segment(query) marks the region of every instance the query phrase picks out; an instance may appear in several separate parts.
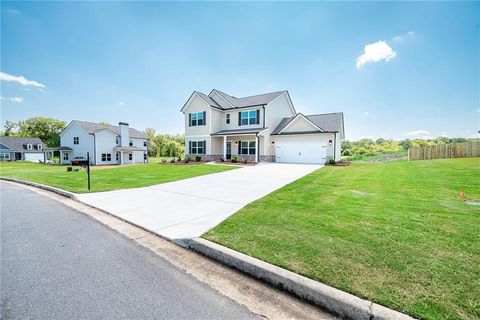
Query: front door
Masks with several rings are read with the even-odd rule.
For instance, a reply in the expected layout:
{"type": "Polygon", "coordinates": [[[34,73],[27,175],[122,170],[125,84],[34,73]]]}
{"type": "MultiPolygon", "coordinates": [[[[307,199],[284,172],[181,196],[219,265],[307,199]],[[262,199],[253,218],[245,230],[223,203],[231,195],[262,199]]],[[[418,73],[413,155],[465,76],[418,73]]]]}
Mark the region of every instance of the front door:
{"type": "Polygon", "coordinates": [[[226,145],[226,158],[227,160],[231,159],[231,142],[227,142],[226,145]]]}

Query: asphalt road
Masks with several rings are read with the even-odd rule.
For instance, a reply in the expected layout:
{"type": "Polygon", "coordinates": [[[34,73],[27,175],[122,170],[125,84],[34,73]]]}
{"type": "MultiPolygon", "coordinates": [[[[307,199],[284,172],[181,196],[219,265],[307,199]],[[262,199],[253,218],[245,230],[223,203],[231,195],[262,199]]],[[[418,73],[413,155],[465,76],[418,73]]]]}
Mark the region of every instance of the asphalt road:
{"type": "Polygon", "coordinates": [[[84,215],[55,201],[28,190],[1,182],[1,319],[205,319],[259,319],[242,306],[223,296],[162,258],[84,215]]]}

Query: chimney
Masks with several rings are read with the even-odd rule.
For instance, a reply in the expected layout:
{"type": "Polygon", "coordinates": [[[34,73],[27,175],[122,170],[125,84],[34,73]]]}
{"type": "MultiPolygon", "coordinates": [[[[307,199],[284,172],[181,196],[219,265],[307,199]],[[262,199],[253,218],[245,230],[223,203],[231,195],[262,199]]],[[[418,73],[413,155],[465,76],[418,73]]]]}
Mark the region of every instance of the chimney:
{"type": "Polygon", "coordinates": [[[129,124],[125,122],[119,122],[120,134],[120,138],[121,146],[124,147],[129,146],[129,139],[130,141],[129,134],[129,124]]]}

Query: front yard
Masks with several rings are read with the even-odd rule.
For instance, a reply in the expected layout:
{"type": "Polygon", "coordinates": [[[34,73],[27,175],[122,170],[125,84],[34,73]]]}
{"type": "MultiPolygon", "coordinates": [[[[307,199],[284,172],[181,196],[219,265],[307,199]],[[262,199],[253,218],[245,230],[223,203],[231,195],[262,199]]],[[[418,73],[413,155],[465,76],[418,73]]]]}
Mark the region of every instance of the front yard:
{"type": "MultiPolygon", "coordinates": [[[[91,167],[91,192],[105,191],[129,188],[143,187],[208,174],[230,170],[235,168],[230,166],[199,164],[180,165],[168,164],[149,163],[147,164],[141,164],[121,166],[100,167],[91,167]]],[[[14,178],[36,182],[73,192],[80,193],[88,192],[87,187],[87,175],[85,170],[81,169],[77,172],[66,172],[66,166],[41,164],[17,161],[18,162],[0,162],[0,176],[14,178]]]]}
{"type": "Polygon", "coordinates": [[[386,163],[355,163],[347,167],[325,167],[247,206],[204,235],[208,239],[343,290],[422,319],[480,319],[480,206],[468,204],[460,200],[460,191],[464,188],[466,197],[480,202],[480,159],[449,159],[411,162],[401,161],[386,163]]]}

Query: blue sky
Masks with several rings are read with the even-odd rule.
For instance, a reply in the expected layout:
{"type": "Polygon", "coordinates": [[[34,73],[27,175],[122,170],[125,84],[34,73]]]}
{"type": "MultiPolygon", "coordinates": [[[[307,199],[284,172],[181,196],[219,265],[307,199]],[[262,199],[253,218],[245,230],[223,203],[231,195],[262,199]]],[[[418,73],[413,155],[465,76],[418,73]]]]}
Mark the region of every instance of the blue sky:
{"type": "Polygon", "coordinates": [[[387,137],[397,139],[446,135],[452,137],[471,137],[478,131],[480,122],[479,85],[479,43],[480,3],[418,2],[358,2],[354,3],[310,2],[223,3],[107,2],[48,2],[42,3],[1,1],[1,122],[21,120],[33,116],[47,116],[66,120],[107,121],[114,124],[125,120],[138,129],[153,127],[160,133],[183,133],[183,117],[179,111],[193,90],[209,93],[213,87],[238,97],[288,89],[298,112],[308,114],[343,111],[345,115],[346,133],[348,139],[387,137]]]}

